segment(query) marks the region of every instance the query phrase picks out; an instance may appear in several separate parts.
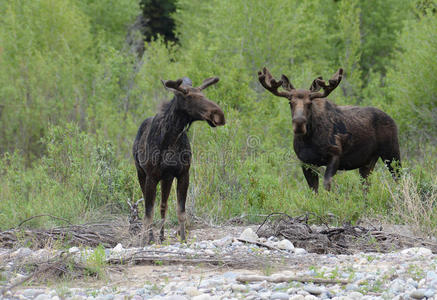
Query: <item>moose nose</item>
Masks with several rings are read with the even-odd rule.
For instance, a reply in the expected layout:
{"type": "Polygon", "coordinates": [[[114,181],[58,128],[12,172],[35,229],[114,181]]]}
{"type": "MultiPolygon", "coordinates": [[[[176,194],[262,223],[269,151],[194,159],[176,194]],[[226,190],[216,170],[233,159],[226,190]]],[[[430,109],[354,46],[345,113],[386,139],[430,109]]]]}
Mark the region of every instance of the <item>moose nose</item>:
{"type": "Polygon", "coordinates": [[[293,119],[293,123],[297,126],[301,126],[305,124],[306,122],[306,118],[302,116],[298,116],[300,117],[297,117],[293,119]]]}
{"type": "Polygon", "coordinates": [[[221,111],[215,111],[213,114],[212,118],[214,122],[217,126],[220,126],[225,125],[225,120],[224,113],[221,111]]]}

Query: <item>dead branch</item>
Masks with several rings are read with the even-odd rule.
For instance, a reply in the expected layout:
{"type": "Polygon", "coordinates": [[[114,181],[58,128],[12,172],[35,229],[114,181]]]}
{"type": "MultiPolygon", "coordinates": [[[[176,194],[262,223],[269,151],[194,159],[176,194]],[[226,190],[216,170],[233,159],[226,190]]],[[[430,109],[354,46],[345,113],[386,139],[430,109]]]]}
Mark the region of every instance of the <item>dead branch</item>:
{"type": "Polygon", "coordinates": [[[51,217],[51,218],[64,221],[71,225],[72,225],[72,223],[65,219],[60,217],[55,216],[48,214],[41,214],[39,215],[33,216],[29,218],[24,220],[18,224],[15,228],[17,228],[21,227],[24,223],[36,218],[43,217],[51,217]]]}

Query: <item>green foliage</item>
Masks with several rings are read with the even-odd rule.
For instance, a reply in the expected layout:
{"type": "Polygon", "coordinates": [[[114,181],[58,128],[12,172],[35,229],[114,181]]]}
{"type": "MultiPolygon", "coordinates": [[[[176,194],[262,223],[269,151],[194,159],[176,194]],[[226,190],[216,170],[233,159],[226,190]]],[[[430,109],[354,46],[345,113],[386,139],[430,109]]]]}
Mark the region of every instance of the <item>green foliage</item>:
{"type": "MultiPolygon", "coordinates": [[[[345,69],[345,79],[329,98],[339,104],[367,104],[379,107],[388,112],[400,126],[403,166],[413,177],[417,195],[434,195],[436,162],[430,154],[435,153],[436,67],[436,20],[432,10],[435,1],[363,1],[325,1],[269,0],[255,1],[183,0],[175,1],[140,1],[142,12],[156,18],[172,16],[176,24],[177,44],[164,40],[170,26],[166,22],[163,30],[151,27],[150,37],[157,37],[145,45],[144,55],[141,60],[124,50],[127,28],[141,11],[136,2],[128,1],[72,0],[10,1],[0,0],[0,151],[0,228],[8,228],[35,214],[51,214],[76,222],[99,216],[124,211],[126,198],[137,199],[141,197],[131,156],[131,146],[138,127],[145,118],[154,114],[162,101],[173,97],[162,86],[159,79],[175,79],[188,75],[197,86],[206,78],[214,75],[220,77],[220,82],[205,91],[206,96],[220,105],[226,114],[226,126],[214,129],[199,121],[191,127],[189,134],[193,152],[187,207],[189,213],[218,222],[231,217],[245,215],[254,222],[259,214],[281,211],[294,215],[312,211],[316,216],[311,221],[320,222],[320,218],[336,223],[355,222],[362,216],[391,214],[393,200],[404,196],[399,192],[391,192],[394,181],[380,162],[371,177],[372,184],[365,196],[357,172],[340,172],[334,179],[333,192],[312,193],[308,188],[293,150],[290,112],[287,102],[268,93],[258,84],[257,71],[266,65],[276,77],[286,73],[297,88],[308,88],[315,77],[329,78],[340,66],[345,69]],[[420,8],[416,13],[408,12],[412,5],[420,8]]],[[[25,224],[29,226],[53,225],[45,220],[35,219],[25,224]]],[[[169,218],[176,223],[175,205],[170,205],[169,218]]],[[[176,200],[172,191],[169,202],[176,200]]],[[[406,221],[396,213],[396,220],[406,221]]]]}

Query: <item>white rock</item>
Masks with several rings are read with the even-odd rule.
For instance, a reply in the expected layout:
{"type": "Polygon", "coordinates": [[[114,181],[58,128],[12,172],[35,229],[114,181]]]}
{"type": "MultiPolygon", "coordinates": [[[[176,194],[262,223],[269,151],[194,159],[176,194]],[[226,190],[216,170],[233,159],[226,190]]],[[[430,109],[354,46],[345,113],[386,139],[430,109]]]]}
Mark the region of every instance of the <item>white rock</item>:
{"type": "Polygon", "coordinates": [[[204,251],[205,253],[206,254],[211,256],[215,254],[216,253],[212,250],[208,249],[204,251]]]}
{"type": "Polygon", "coordinates": [[[72,247],[70,248],[69,249],[69,253],[76,253],[80,252],[80,249],[77,247],[72,247]]]}
{"type": "Polygon", "coordinates": [[[235,292],[244,292],[248,291],[248,287],[244,285],[238,284],[233,284],[231,287],[232,291],[235,292]]]}
{"type": "Polygon", "coordinates": [[[293,251],[294,249],[294,245],[287,239],[285,239],[277,243],[277,247],[280,249],[289,251],[293,251]]]}
{"type": "Polygon", "coordinates": [[[211,296],[207,294],[202,294],[194,297],[192,297],[192,300],[207,300],[211,299],[211,296]]]}
{"type": "Polygon", "coordinates": [[[189,287],[185,289],[185,294],[190,297],[193,297],[197,296],[201,294],[197,289],[198,288],[193,287],[189,287]]]}
{"type": "Polygon", "coordinates": [[[303,299],[308,300],[315,300],[319,299],[319,298],[313,295],[308,295],[303,299]]]}
{"type": "Polygon", "coordinates": [[[250,228],[246,228],[241,234],[239,238],[239,239],[251,242],[257,242],[258,238],[258,235],[250,228]]]}
{"type": "Polygon", "coordinates": [[[401,251],[401,254],[407,255],[422,256],[428,256],[432,255],[432,251],[430,249],[422,247],[415,247],[411,248],[405,249],[401,251]]]}
{"type": "Polygon", "coordinates": [[[301,255],[309,253],[304,249],[302,248],[294,248],[294,253],[298,255],[301,255]]]}
{"type": "Polygon", "coordinates": [[[301,295],[294,295],[289,298],[291,300],[305,300],[305,296],[301,295]]]}
{"type": "Polygon", "coordinates": [[[122,245],[123,244],[119,243],[111,250],[114,252],[120,253],[121,252],[124,250],[122,245]]]}
{"type": "Polygon", "coordinates": [[[221,239],[215,240],[213,242],[214,245],[218,247],[226,247],[232,244],[233,240],[233,237],[229,235],[227,235],[221,239]]]}

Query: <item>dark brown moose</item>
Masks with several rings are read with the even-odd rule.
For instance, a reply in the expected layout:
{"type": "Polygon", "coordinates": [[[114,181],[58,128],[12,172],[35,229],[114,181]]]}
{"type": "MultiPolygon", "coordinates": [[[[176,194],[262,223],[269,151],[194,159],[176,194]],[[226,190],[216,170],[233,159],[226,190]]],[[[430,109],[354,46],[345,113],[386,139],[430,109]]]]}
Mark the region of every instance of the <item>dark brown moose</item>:
{"type": "Polygon", "coordinates": [[[286,76],[282,75],[281,80],[275,80],[267,69],[263,68],[258,74],[259,80],[263,87],[276,96],[288,98],[292,116],[292,126],[294,133],[294,149],[297,156],[304,164],[302,170],[310,188],[317,192],[319,183],[318,175],[314,169],[306,165],[326,166],[324,178],[324,186],[326,190],[330,191],[332,178],[338,170],[347,170],[358,169],[367,187],[367,178],[372,171],[378,159],[381,158],[385,163],[396,180],[400,163],[400,156],[396,124],[392,118],[382,111],[374,107],[338,106],[325,98],[339,85],[344,71],[340,68],[337,72],[327,83],[320,76],[314,80],[309,90],[295,89],[286,76]],[[396,168],[391,164],[397,162],[396,168]],[[281,86],[283,90],[278,90],[281,86]],[[323,88],[323,93],[319,92],[323,88]]]}
{"type": "Polygon", "coordinates": [[[177,209],[180,239],[185,240],[185,205],[189,181],[189,170],[191,162],[191,151],[189,142],[186,132],[193,121],[204,120],[212,127],[225,125],[224,113],[218,105],[206,98],[202,91],[209,86],[218,82],[219,78],[215,77],[204,80],[200,87],[192,87],[192,81],[185,77],[183,79],[162,81],[164,87],[174,93],[174,98],[169,102],[165,103],[157,114],[144,120],[139,129],[133,145],[133,153],[140,186],[145,200],[145,210],[142,237],[142,244],[155,241],[152,226],[153,213],[157,184],[161,181],[161,215],[160,240],[164,241],[164,226],[168,199],[174,178],[177,178],[177,209]]]}

